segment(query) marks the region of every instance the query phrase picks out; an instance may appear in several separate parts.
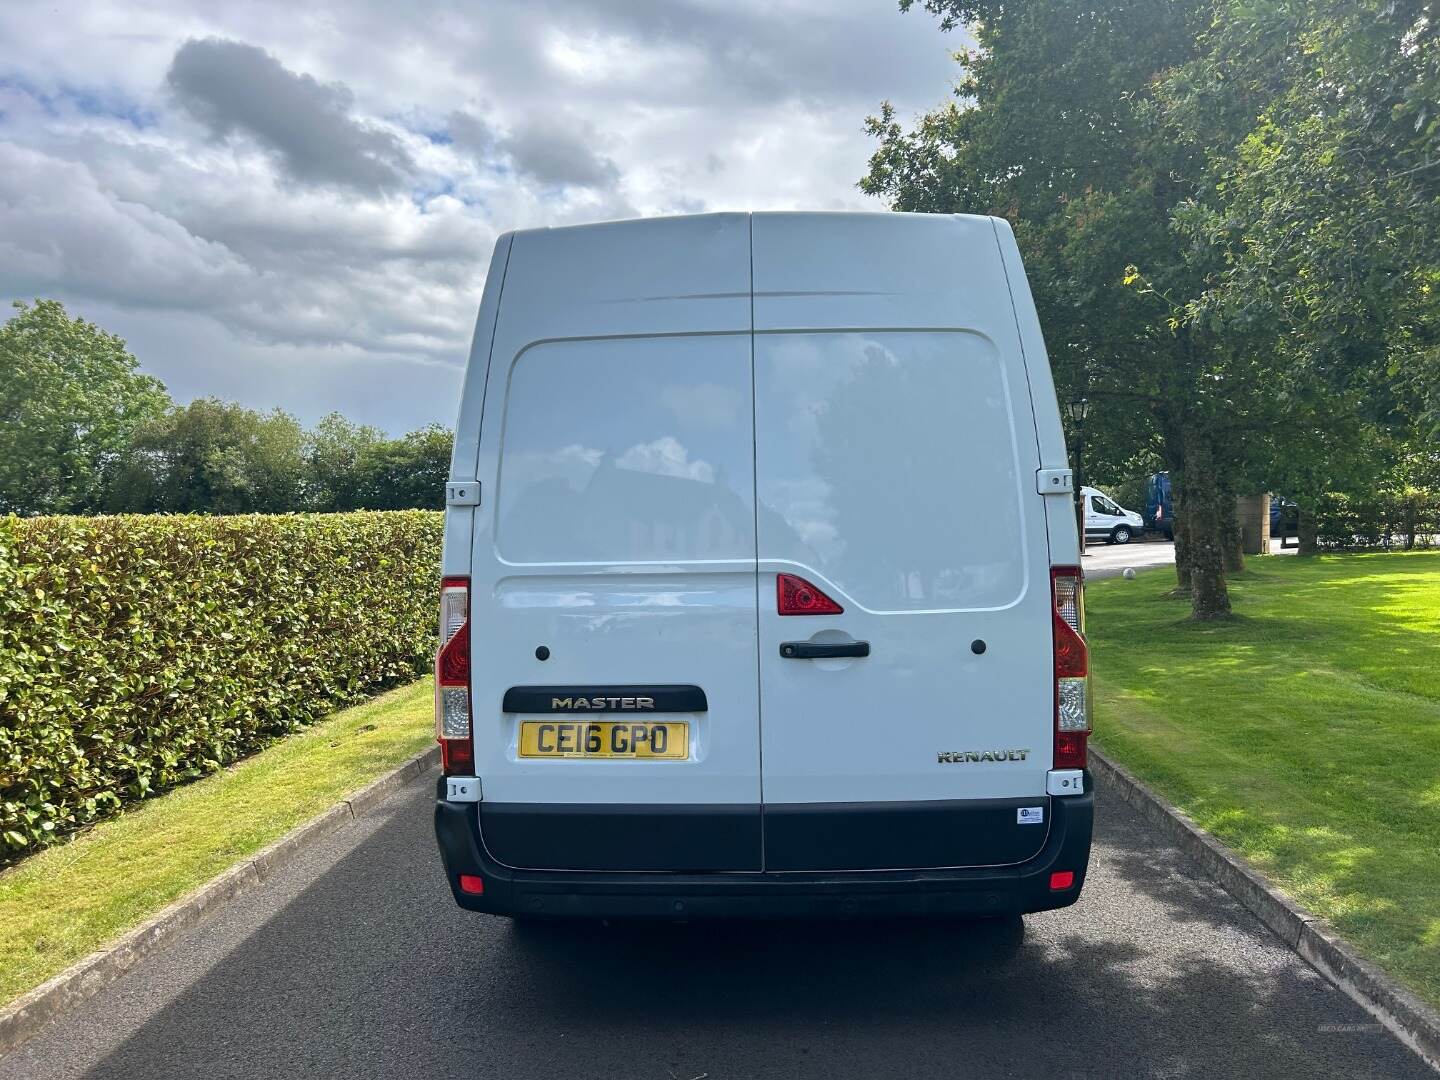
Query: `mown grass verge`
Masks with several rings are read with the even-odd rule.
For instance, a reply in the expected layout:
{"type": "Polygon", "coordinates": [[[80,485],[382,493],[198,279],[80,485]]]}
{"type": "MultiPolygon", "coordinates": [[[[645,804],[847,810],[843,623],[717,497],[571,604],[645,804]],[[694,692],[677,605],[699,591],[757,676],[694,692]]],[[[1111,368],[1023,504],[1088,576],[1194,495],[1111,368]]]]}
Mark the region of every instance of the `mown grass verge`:
{"type": "Polygon", "coordinates": [[[117,937],[230,866],[345,798],[358,788],[424,749],[434,738],[431,682],[422,680],[337,713],[227,769],[134,807],[60,845],[40,852],[0,873],[0,1004],[7,1003],[117,937]]]}
{"type": "Polygon", "coordinates": [[[1440,594],[1440,552],[1257,558],[1231,583],[1236,619],[1205,625],[1186,622],[1187,603],[1163,596],[1175,581],[1169,568],[1095,583],[1086,591],[1097,693],[1096,743],[1260,869],[1298,902],[1328,920],[1360,949],[1432,1002],[1440,1004],[1440,594]]]}

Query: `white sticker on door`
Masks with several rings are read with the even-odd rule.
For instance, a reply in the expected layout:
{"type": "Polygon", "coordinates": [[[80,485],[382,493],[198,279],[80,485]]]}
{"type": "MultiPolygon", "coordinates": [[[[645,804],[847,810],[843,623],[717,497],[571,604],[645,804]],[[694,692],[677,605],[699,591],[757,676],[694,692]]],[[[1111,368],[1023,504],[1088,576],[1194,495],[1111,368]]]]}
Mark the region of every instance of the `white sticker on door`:
{"type": "Polygon", "coordinates": [[[1043,823],[1044,817],[1044,807],[1022,807],[1017,809],[1017,824],[1034,824],[1043,823]]]}

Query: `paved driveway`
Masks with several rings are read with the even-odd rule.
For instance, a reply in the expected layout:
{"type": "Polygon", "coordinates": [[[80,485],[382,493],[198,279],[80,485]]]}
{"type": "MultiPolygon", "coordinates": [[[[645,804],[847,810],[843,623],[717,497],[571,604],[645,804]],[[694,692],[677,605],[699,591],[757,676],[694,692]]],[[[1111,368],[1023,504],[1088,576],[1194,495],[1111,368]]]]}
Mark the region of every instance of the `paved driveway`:
{"type": "Polygon", "coordinates": [[[459,911],[444,888],[429,827],[433,776],[398,792],[352,829],[337,835],[1,1061],[3,1080],[82,1076],[117,1078],[325,1077],[685,1080],[732,1078],[1041,1077],[1432,1078],[1419,1061],[1287,949],[1131,812],[1101,791],[1095,870],[1077,907],[999,924],[949,922],[551,928],[519,933],[508,922],[459,911]]]}
{"type": "Polygon", "coordinates": [[[1175,560],[1173,542],[1161,540],[1136,540],[1124,545],[1088,544],[1082,560],[1087,579],[1100,579],[1117,576],[1126,568],[1134,568],[1138,570],[1161,565],[1173,565],[1175,560]]]}

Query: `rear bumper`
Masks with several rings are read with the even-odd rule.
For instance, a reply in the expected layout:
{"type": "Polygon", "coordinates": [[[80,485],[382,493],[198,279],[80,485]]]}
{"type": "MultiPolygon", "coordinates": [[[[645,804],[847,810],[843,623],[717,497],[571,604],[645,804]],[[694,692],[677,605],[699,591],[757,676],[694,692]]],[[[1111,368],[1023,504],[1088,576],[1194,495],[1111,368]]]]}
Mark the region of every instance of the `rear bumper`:
{"type": "Polygon", "coordinates": [[[435,810],[436,834],[450,887],[457,903],[467,909],[511,916],[614,918],[666,918],[987,915],[1033,912],[1069,906],[1080,896],[1088,866],[1093,823],[1093,794],[1087,773],[1085,794],[1050,799],[1051,828],[1043,848],[1029,860],[1011,866],[961,869],[863,871],[684,873],[517,870],[491,859],[481,839],[476,805],[443,801],[443,779],[435,810]],[[480,876],[485,886],[481,896],[460,891],[460,875],[480,876]],[[1052,872],[1072,871],[1073,885],[1060,891],[1049,888],[1052,872]]]}

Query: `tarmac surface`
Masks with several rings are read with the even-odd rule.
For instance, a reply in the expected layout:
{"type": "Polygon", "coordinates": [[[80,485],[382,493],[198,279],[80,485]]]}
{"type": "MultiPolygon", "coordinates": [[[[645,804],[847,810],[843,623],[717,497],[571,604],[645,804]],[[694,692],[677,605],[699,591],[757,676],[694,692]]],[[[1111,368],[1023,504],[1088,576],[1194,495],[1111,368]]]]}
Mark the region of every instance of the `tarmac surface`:
{"type": "Polygon", "coordinates": [[[461,1077],[717,1080],[721,1078],[1048,1077],[1434,1078],[1421,1061],[1285,946],[1122,803],[1099,788],[1093,869],[1076,907],[1007,921],[560,925],[521,926],[456,909],[445,885],[431,830],[433,773],[379,803],[354,827],[332,835],[0,1061],[0,1080],[62,1078],[376,1077],[427,1080],[461,1077]]]}

